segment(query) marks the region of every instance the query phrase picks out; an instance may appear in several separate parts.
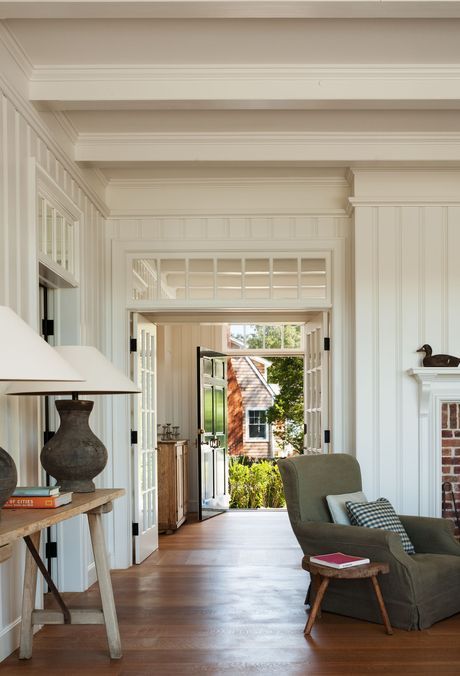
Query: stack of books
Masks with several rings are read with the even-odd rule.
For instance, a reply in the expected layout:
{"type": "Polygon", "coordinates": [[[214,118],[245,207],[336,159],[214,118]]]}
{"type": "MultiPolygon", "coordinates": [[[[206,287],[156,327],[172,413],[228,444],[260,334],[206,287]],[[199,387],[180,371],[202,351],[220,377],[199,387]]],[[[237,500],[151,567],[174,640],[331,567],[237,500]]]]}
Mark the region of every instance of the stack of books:
{"type": "Polygon", "coordinates": [[[60,486],[45,487],[47,486],[27,486],[25,487],[17,487],[12,495],[4,505],[4,508],[16,509],[17,508],[29,508],[42,509],[59,507],[67,504],[72,501],[72,492],[60,493],[60,486]]]}

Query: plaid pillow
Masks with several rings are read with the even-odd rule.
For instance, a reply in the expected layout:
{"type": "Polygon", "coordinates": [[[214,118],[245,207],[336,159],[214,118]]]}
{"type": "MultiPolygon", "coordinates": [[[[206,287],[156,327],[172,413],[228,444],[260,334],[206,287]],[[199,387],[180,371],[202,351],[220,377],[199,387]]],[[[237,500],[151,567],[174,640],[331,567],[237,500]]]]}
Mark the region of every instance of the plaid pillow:
{"type": "Polygon", "coordinates": [[[390,502],[386,498],[381,498],[374,502],[360,503],[356,503],[349,501],[346,502],[346,507],[349,514],[351,523],[362,527],[377,528],[398,533],[401,538],[404,550],[409,554],[414,554],[415,550],[399,518],[395,512],[390,502]]]}

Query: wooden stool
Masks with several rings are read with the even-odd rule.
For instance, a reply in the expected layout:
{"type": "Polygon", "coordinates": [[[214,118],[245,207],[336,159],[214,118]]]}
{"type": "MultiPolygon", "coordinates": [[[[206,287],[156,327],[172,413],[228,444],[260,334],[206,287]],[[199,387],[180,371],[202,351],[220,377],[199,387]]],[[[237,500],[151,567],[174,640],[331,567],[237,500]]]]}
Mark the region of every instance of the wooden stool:
{"type": "Polygon", "coordinates": [[[387,634],[392,635],[393,633],[377,577],[379,573],[385,574],[389,572],[389,564],[375,562],[352,567],[339,569],[323,566],[310,562],[310,556],[304,556],[302,562],[302,568],[311,574],[312,582],[312,588],[314,600],[304,631],[304,635],[309,635],[317,616],[321,616],[320,611],[321,604],[331,579],[359,579],[370,578],[378,603],[380,611],[387,634]]]}

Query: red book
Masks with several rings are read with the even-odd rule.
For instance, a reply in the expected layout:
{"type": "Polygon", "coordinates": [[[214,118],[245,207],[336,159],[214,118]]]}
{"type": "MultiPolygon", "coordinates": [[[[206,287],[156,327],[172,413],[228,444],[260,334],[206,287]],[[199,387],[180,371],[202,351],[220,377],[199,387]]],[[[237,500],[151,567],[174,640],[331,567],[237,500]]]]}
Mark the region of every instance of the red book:
{"type": "Polygon", "coordinates": [[[329,554],[312,556],[310,558],[310,562],[316,564],[339,569],[362,565],[370,563],[369,558],[358,557],[337,552],[329,554]]]}
{"type": "Polygon", "coordinates": [[[4,505],[4,508],[14,509],[19,508],[33,508],[38,509],[55,508],[70,503],[72,500],[72,492],[68,492],[53,496],[44,497],[22,496],[11,496],[4,505]]]}

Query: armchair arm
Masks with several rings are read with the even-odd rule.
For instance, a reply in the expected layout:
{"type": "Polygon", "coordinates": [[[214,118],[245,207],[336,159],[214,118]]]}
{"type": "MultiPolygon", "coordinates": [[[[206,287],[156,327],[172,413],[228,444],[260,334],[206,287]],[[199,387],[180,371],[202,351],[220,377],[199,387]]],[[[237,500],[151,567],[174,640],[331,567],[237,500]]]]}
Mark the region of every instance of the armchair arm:
{"type": "Polygon", "coordinates": [[[446,554],[460,556],[460,545],[454,537],[454,526],[449,519],[414,516],[400,515],[399,517],[411,540],[414,546],[416,553],[429,553],[446,554]]]}
{"type": "Polygon", "coordinates": [[[298,522],[292,526],[305,555],[312,555],[340,551],[347,554],[367,557],[372,560],[381,562],[398,563],[407,569],[411,569],[414,564],[409,555],[404,551],[401,540],[398,534],[386,530],[319,522],[298,522]]]}

